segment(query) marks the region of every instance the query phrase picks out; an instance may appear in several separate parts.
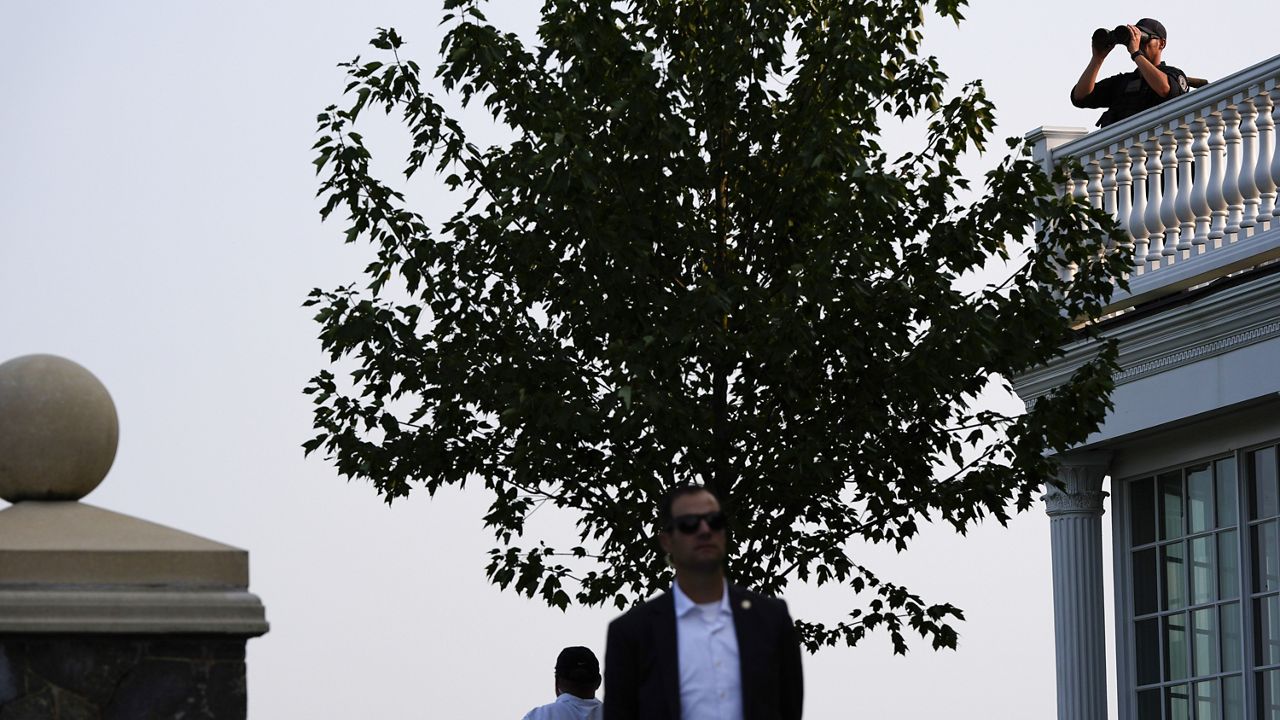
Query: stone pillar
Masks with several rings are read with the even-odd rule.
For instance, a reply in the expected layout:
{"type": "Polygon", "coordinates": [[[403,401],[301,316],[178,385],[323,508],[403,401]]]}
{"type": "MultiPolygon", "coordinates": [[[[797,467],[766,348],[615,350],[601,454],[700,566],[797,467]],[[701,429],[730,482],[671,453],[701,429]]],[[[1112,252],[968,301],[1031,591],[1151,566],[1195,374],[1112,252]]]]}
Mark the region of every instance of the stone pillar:
{"type": "Polygon", "coordinates": [[[63,358],[36,354],[0,364],[0,497],[13,504],[0,512],[0,719],[99,720],[109,718],[180,717],[196,720],[239,720],[246,717],[245,648],[247,640],[268,630],[262,602],[248,591],[248,552],[78,501],[104,479],[115,457],[118,428],[114,405],[105,388],[85,369],[63,358]]]}
{"type": "Polygon", "coordinates": [[[1102,720],[1106,718],[1106,661],[1101,520],[1105,495],[1101,488],[1111,459],[1108,453],[1077,453],[1062,457],[1059,472],[1062,488],[1050,486],[1044,498],[1050,521],[1056,660],[1057,720],[1102,720]]]}
{"type": "Polygon", "coordinates": [[[1075,127],[1063,127],[1043,126],[1029,132],[1024,137],[1032,146],[1032,159],[1039,164],[1048,175],[1052,175],[1054,163],[1053,152],[1056,148],[1086,135],[1089,131],[1083,128],[1075,127]]]}

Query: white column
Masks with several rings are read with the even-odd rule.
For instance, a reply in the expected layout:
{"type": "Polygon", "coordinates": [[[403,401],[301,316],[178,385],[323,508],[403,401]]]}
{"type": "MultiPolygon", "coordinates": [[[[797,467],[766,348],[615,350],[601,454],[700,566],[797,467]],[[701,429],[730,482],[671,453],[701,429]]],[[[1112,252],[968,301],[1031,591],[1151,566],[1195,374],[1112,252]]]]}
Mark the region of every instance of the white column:
{"type": "Polygon", "coordinates": [[[1044,498],[1050,521],[1055,637],[1058,720],[1105,720],[1107,711],[1102,532],[1103,501],[1106,495],[1101,488],[1109,467],[1109,453],[1077,453],[1060,457],[1059,479],[1063,487],[1049,487],[1044,498]]]}

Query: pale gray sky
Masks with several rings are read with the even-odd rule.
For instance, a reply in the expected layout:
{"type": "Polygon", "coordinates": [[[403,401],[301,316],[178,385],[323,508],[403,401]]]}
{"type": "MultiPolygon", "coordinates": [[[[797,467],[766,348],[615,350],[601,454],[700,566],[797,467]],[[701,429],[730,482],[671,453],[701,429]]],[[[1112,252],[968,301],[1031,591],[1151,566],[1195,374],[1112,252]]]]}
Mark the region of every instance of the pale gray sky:
{"type": "MultiPolygon", "coordinates": [[[[300,389],[324,363],[309,312],[299,306],[309,290],[357,280],[363,249],[343,246],[339,224],[320,225],[311,163],[315,113],[339,97],[344,78],[334,64],[364,52],[376,26],[396,26],[412,43],[411,56],[434,68],[439,2],[90,2],[0,4],[0,361],[37,351],[64,355],[89,367],[113,392],[121,418],[121,446],[112,474],[87,501],[250,549],[252,588],[266,603],[272,633],[248,644],[250,715],[255,718],[515,718],[552,697],[551,667],[560,646],[584,643],[602,655],[609,610],[552,610],[488,586],[482,572],[490,542],[480,528],[481,498],[448,491],[433,500],[416,495],[388,509],[368,486],[346,484],[319,458],[304,460],[299,445],[311,435],[310,404],[300,389]]],[[[906,555],[868,550],[869,565],[936,601],[951,601],[967,611],[958,652],[935,653],[922,646],[905,658],[892,657],[884,638],[806,658],[808,718],[1051,718],[1055,705],[1047,518],[1038,507],[1005,529],[990,525],[963,539],[942,529],[927,531],[906,555]]],[[[1215,79],[1270,57],[1275,51],[1252,29],[1271,4],[1253,1],[1020,3],[977,1],[961,29],[937,22],[926,29],[927,46],[957,83],[981,77],[998,107],[998,140],[1043,125],[1091,126],[1097,113],[1072,109],[1066,95],[1086,62],[1090,30],[1154,15],[1170,30],[1166,59],[1192,75],[1215,79]]],[[[828,593],[797,589],[787,595],[795,615],[829,617],[847,608],[828,593]]],[[[518,32],[533,28],[535,2],[493,2],[490,16],[518,32]]],[[[1114,54],[1103,73],[1129,70],[1122,52],[1114,54]]],[[[975,177],[999,157],[972,160],[975,177]]]]}

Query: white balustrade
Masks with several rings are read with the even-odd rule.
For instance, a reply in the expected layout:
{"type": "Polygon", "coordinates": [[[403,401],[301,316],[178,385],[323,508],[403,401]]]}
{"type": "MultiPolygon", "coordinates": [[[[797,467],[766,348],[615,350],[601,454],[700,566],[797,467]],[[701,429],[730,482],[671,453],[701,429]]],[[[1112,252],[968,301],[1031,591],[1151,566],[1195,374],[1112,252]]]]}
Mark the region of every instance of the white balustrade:
{"type": "Polygon", "coordinates": [[[1103,189],[1102,180],[1103,172],[1099,160],[1095,160],[1087,165],[1085,169],[1086,176],[1088,179],[1085,186],[1086,192],[1090,206],[1096,209],[1103,209],[1103,189]]]}
{"type": "Polygon", "coordinates": [[[1119,147],[1112,157],[1115,167],[1115,215],[1125,232],[1126,239],[1121,245],[1126,249],[1133,249],[1133,238],[1128,222],[1131,212],[1133,197],[1133,179],[1131,161],[1127,148],[1119,147]]]}
{"type": "Polygon", "coordinates": [[[1208,184],[1209,201],[1211,208],[1211,228],[1209,236],[1215,247],[1219,245],[1224,237],[1227,217],[1227,203],[1224,191],[1224,180],[1226,173],[1226,155],[1225,124],[1220,112],[1211,112],[1208,120],[1209,134],[1208,144],[1211,156],[1211,172],[1208,184]]]}
{"type": "Polygon", "coordinates": [[[1271,163],[1266,162],[1268,158],[1280,159],[1276,152],[1275,138],[1276,124],[1274,116],[1275,95],[1279,94],[1274,86],[1259,94],[1255,102],[1258,111],[1257,122],[1259,136],[1258,147],[1258,161],[1255,174],[1255,180],[1260,199],[1256,220],[1259,225],[1269,226],[1276,206],[1277,188],[1277,179],[1272,177],[1271,163]]]}
{"type": "MultiPolygon", "coordinates": [[[[1113,215],[1126,234],[1121,246],[1133,250],[1134,270],[1128,291],[1118,292],[1112,307],[1117,309],[1212,280],[1280,257],[1280,55],[1093,133],[1065,128],[1044,128],[1028,136],[1037,142],[1036,157],[1047,168],[1073,157],[1084,169],[1084,175],[1069,179],[1061,191],[1080,202],[1113,215]]],[[[1063,270],[1069,279],[1074,267],[1063,270]]]]}
{"type": "Polygon", "coordinates": [[[1195,218],[1194,245],[1198,251],[1202,250],[1209,236],[1211,209],[1209,204],[1206,180],[1210,170],[1209,127],[1204,117],[1197,117],[1190,126],[1193,139],[1191,148],[1199,181],[1194,183],[1190,197],[1191,211],[1195,218]]]}
{"type": "Polygon", "coordinates": [[[1162,209],[1164,197],[1164,188],[1162,173],[1164,165],[1158,129],[1145,140],[1145,147],[1147,155],[1148,199],[1144,221],[1149,234],[1149,246],[1146,260],[1151,263],[1158,263],[1163,255],[1163,242],[1165,226],[1162,217],[1162,209]]]}
{"type": "Polygon", "coordinates": [[[1165,127],[1160,136],[1160,141],[1162,150],[1161,161],[1163,168],[1163,197],[1160,209],[1160,219],[1165,228],[1162,254],[1164,263],[1168,264],[1176,254],[1181,229],[1176,209],[1179,192],[1178,177],[1178,167],[1175,134],[1165,127]]]}
{"type": "Polygon", "coordinates": [[[1240,226],[1244,231],[1255,226],[1260,199],[1256,183],[1255,174],[1257,165],[1258,133],[1256,122],[1257,111],[1252,99],[1246,96],[1237,104],[1241,117],[1240,130],[1242,137],[1241,167],[1238,188],[1242,198],[1243,210],[1240,226]]]}
{"type": "Polygon", "coordinates": [[[1099,169],[1102,194],[1102,210],[1109,215],[1116,216],[1117,187],[1115,155],[1111,154],[1103,154],[1097,164],[1099,169]]]}
{"type": "Polygon", "coordinates": [[[1147,192],[1146,148],[1142,143],[1136,143],[1130,148],[1129,155],[1132,159],[1133,193],[1132,208],[1128,218],[1129,228],[1135,242],[1134,264],[1136,269],[1145,269],[1149,242],[1145,222],[1145,216],[1147,192]]]}
{"type": "Polygon", "coordinates": [[[1191,126],[1181,123],[1173,133],[1176,145],[1177,173],[1177,189],[1175,205],[1176,218],[1180,229],[1176,248],[1181,258],[1189,257],[1195,232],[1195,223],[1196,217],[1192,209],[1193,179],[1193,158],[1191,136],[1191,126]]]}
{"type": "MultiPolygon", "coordinates": [[[[1272,211],[1273,221],[1273,226],[1280,221],[1280,137],[1277,137],[1273,147],[1273,153],[1271,169],[1272,184],[1278,187],[1275,205],[1272,211]]],[[[1277,80],[1273,78],[1267,81],[1266,87],[1273,100],[1273,125],[1280,134],[1280,87],[1277,87],[1277,80]]]]}
{"type": "Polygon", "coordinates": [[[1241,228],[1241,221],[1243,217],[1243,197],[1241,193],[1240,178],[1242,135],[1240,128],[1241,115],[1235,105],[1225,103],[1221,106],[1224,125],[1226,164],[1223,191],[1227,204],[1227,216],[1224,243],[1235,242],[1241,228]]]}

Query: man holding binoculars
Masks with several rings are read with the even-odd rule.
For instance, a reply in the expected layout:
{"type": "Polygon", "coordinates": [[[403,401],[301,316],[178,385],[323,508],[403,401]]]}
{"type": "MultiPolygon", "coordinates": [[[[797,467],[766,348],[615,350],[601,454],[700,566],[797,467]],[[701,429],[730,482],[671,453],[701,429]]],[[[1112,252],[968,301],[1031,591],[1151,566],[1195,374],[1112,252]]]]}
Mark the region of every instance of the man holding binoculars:
{"type": "Polygon", "coordinates": [[[1097,29],[1093,35],[1091,60],[1071,92],[1072,104],[1081,108],[1109,108],[1096,123],[1102,128],[1185,93],[1189,87],[1185,72],[1161,62],[1161,54],[1167,43],[1167,34],[1164,26],[1154,19],[1144,18],[1135,25],[1120,26],[1113,30],[1097,29]],[[1134,71],[1115,75],[1098,81],[1097,75],[1107,55],[1117,44],[1124,44],[1135,67],[1134,71]]]}

